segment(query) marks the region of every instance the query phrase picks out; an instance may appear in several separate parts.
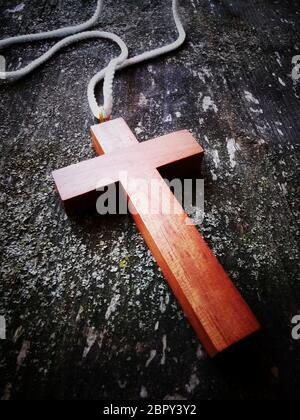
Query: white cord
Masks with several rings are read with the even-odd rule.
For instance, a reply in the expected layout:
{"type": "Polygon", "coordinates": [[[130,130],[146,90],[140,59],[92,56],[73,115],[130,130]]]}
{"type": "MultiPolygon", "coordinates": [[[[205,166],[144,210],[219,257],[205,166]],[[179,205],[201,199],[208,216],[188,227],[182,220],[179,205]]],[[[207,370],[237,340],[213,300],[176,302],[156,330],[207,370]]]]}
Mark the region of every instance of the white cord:
{"type": "Polygon", "coordinates": [[[14,80],[19,79],[29,74],[42,64],[49,60],[55,54],[63,48],[79,41],[94,38],[102,38],[111,40],[118,44],[121,50],[121,54],[118,57],[111,60],[108,66],[95,75],[91,80],[88,87],[88,99],[91,110],[94,116],[101,119],[107,119],[111,116],[113,105],[113,83],[115,72],[126,67],[157,57],[172,51],[180,47],[185,40],[186,34],[180,19],[178,11],[178,0],[172,0],[172,7],[174,19],[179,35],[176,41],[168,45],[136,56],[128,59],[128,48],[122,39],[115,34],[109,32],[97,31],[86,31],[97,23],[103,7],[103,0],[98,0],[97,7],[93,17],[83,24],[68,27],[52,31],[13,37],[0,41],[0,50],[18,44],[54,38],[64,38],[53,46],[50,50],[23,68],[15,71],[7,72],[0,72],[0,78],[10,80],[14,80]],[[103,89],[104,103],[102,107],[99,107],[95,95],[95,89],[97,84],[104,79],[103,89]]]}

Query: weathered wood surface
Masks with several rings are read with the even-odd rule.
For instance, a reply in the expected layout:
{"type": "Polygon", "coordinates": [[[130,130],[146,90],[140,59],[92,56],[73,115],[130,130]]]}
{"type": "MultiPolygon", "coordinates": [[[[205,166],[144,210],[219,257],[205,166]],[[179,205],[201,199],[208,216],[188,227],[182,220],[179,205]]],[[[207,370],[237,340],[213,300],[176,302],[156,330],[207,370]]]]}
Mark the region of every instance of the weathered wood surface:
{"type": "MultiPolygon", "coordinates": [[[[299,1],[240,1],[195,0],[182,3],[182,11],[189,38],[179,53],[127,71],[117,76],[115,116],[123,116],[142,141],[190,127],[196,138],[202,139],[207,153],[203,174],[206,181],[206,219],[200,224],[197,209],[192,209],[192,217],[266,329],[264,344],[256,344],[256,349],[263,357],[264,376],[254,377],[247,368],[254,356],[244,359],[244,367],[237,372],[229,371],[207,359],[130,218],[104,218],[93,216],[73,222],[68,221],[53,192],[51,170],[95,156],[90,147],[88,131],[92,121],[85,97],[88,79],[118,50],[108,43],[90,42],[69,48],[29,78],[10,86],[0,83],[1,137],[1,287],[0,314],[6,314],[8,340],[0,342],[0,378],[1,396],[15,398],[136,398],[140,397],[159,398],[181,397],[186,398],[298,398],[300,394],[300,344],[291,338],[291,319],[299,310],[299,164],[299,82],[292,80],[292,58],[300,52],[299,1]]],[[[175,36],[167,1],[150,1],[108,0],[99,28],[109,28],[122,35],[134,52],[168,41],[175,36]]],[[[21,1],[2,1],[0,5],[1,36],[53,28],[87,18],[93,11],[94,1],[67,0],[63,1],[24,1],[24,10],[12,11],[21,1]]],[[[26,48],[17,48],[5,55],[13,67],[26,63],[51,44],[39,44],[26,48]]]]}

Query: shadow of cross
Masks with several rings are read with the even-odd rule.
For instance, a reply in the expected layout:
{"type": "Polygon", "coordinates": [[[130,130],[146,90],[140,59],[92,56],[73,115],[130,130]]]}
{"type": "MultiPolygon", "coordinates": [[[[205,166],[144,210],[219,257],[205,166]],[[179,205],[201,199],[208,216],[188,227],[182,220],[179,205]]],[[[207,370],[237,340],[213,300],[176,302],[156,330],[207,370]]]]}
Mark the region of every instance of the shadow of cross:
{"type": "Polygon", "coordinates": [[[67,208],[80,206],[95,198],[96,189],[100,189],[112,183],[121,183],[128,197],[129,206],[134,220],[199,338],[210,356],[215,355],[260,329],[260,325],[249,308],[196,228],[191,221],[158,171],[163,168],[177,171],[179,176],[184,176],[189,171],[199,170],[204,151],[188,131],[182,131],[145,142],[139,143],[123,119],[118,119],[92,127],[92,136],[95,150],[101,156],[52,172],[61,199],[67,208]],[[169,211],[164,211],[164,207],[161,203],[162,197],[170,204],[169,211]],[[159,194],[151,188],[153,182],[161,188],[159,194]],[[144,182],[127,182],[138,178],[144,182]],[[126,175],[127,181],[122,178],[126,175]]]}

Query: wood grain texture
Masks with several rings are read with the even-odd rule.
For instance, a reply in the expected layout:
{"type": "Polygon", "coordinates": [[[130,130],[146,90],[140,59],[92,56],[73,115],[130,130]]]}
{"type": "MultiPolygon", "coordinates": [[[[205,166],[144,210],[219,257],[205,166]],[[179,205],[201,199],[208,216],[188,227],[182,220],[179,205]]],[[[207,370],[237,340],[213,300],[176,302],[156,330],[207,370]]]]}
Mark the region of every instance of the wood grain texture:
{"type": "Polygon", "coordinates": [[[166,214],[162,211],[157,214],[145,212],[144,208],[150,207],[158,198],[156,194],[151,195],[151,187],[145,190],[144,182],[141,189],[138,184],[134,189],[127,189],[127,193],[130,198],[130,203],[135,209],[133,216],[136,224],[153,254],[169,284],[209,355],[213,356],[256,331],[261,327],[217,260],[195,227],[188,221],[188,217],[157,171],[149,169],[144,175],[145,181],[153,182],[154,179],[161,182],[161,191],[167,203],[171,203],[174,213],[166,214]]]}
{"type": "Polygon", "coordinates": [[[195,169],[195,162],[200,166],[203,150],[187,130],[142,143],[138,142],[122,118],[92,127],[93,145],[101,157],[62,169],[53,173],[57,188],[63,201],[67,202],[75,198],[85,199],[87,195],[94,192],[96,184],[103,186],[120,181],[129,199],[129,206],[136,224],[197,334],[210,356],[215,355],[260,329],[260,325],[216,258],[211,251],[157,170],[161,167],[171,166],[179,161],[184,161],[184,172],[195,169]],[[131,180],[140,180],[132,184],[131,180]]]}

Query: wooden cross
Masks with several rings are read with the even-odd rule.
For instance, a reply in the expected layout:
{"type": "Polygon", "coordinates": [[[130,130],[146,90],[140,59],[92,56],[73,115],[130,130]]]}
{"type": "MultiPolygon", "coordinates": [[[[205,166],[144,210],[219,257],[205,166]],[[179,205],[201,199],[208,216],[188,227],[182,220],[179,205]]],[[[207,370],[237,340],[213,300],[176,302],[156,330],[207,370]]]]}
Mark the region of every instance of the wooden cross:
{"type": "Polygon", "coordinates": [[[157,170],[174,170],[181,176],[185,176],[188,172],[199,169],[203,155],[203,150],[188,131],[177,132],[157,139],[139,143],[123,119],[118,119],[92,127],[93,144],[99,157],[55,171],[53,175],[58,192],[67,209],[76,209],[87,204],[92,200],[95,204],[96,187],[101,188],[107,185],[103,180],[111,179],[115,183],[123,183],[119,173],[126,173],[128,178],[144,179],[142,184],[135,185],[128,182],[124,185],[135,222],[197,334],[210,356],[215,355],[260,329],[260,325],[210,249],[192,222],[186,223],[189,218],[157,170]],[[154,212],[145,211],[145,208],[152,208],[153,201],[161,200],[157,195],[151,192],[151,188],[144,188],[154,181],[158,182],[163,194],[172,205],[172,214],[166,214],[162,211],[154,212]]]}

